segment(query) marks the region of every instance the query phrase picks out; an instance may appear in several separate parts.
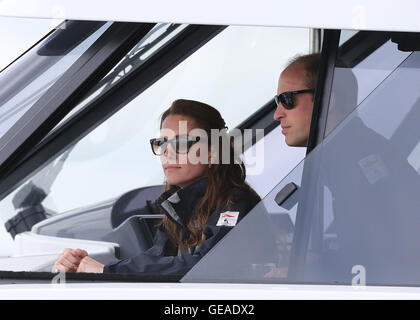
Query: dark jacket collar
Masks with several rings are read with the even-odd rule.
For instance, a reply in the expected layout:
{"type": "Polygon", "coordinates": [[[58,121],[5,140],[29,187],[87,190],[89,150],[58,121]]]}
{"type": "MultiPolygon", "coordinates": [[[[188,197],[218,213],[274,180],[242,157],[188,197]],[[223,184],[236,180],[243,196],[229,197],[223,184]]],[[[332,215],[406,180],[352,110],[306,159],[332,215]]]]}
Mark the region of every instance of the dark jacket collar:
{"type": "Polygon", "coordinates": [[[208,184],[208,178],[203,178],[183,188],[174,187],[166,192],[157,200],[157,204],[168,218],[179,225],[187,232],[189,233],[188,224],[199,202],[205,194],[208,184]]]}

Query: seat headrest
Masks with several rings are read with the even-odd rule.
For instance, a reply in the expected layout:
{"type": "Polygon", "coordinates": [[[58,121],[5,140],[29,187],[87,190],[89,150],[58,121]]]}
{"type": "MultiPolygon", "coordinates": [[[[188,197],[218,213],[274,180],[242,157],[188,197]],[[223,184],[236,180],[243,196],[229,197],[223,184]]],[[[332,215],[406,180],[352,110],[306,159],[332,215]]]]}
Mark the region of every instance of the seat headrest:
{"type": "Polygon", "coordinates": [[[111,211],[111,224],[113,228],[117,227],[123,222],[131,216],[135,215],[144,214],[154,214],[153,209],[149,204],[152,203],[158,198],[163,191],[164,187],[163,185],[156,185],[152,186],[144,187],[135,189],[125,193],[118,198],[114,204],[111,211]]]}

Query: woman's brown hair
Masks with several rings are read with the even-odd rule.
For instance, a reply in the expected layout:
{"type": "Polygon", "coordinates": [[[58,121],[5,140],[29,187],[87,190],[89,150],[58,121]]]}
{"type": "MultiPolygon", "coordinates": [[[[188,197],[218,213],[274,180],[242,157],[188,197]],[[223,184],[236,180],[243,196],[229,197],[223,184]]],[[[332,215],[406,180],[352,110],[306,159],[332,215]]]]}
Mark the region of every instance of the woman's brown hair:
{"type": "MultiPolygon", "coordinates": [[[[163,220],[163,224],[166,231],[173,243],[183,249],[189,246],[196,246],[205,240],[202,235],[204,227],[212,211],[226,202],[228,206],[236,200],[232,198],[231,188],[238,188],[253,191],[245,181],[246,175],[245,167],[243,163],[235,160],[236,156],[234,151],[232,138],[230,140],[230,157],[231,161],[227,164],[222,164],[221,152],[217,153],[219,157],[218,165],[213,162],[208,169],[208,184],[204,196],[198,204],[190,220],[188,227],[191,232],[188,239],[184,239],[182,235],[181,228],[165,216],[163,220]]],[[[170,115],[180,115],[188,117],[194,120],[197,128],[206,131],[209,138],[211,135],[211,129],[216,129],[221,130],[226,128],[226,125],[218,110],[211,106],[201,102],[190,100],[179,99],[173,102],[171,106],[162,114],[160,127],[162,128],[163,121],[170,115]]],[[[169,190],[172,186],[166,184],[165,190],[169,190]]],[[[218,143],[220,151],[222,147],[222,143],[218,143]]]]}

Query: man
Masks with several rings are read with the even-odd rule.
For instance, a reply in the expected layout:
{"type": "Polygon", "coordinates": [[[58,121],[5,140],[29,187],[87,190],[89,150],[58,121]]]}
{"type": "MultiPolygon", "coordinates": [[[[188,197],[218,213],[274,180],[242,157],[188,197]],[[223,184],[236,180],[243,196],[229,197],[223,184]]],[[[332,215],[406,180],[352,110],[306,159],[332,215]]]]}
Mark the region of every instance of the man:
{"type": "Polygon", "coordinates": [[[280,121],[282,129],[287,145],[298,147],[306,147],[307,145],[312,114],[314,94],[316,86],[320,56],[317,52],[313,54],[303,55],[297,57],[292,60],[281,74],[279,79],[276,100],[278,106],[274,114],[274,119],[280,121]]]}
{"type": "MultiPolygon", "coordinates": [[[[371,100],[358,105],[358,82],[351,68],[335,68],[326,130],[327,134],[335,130],[334,136],[324,143],[322,148],[317,151],[322,157],[311,157],[305,164],[320,161],[316,180],[312,181],[314,194],[304,200],[309,201],[308,210],[303,213],[311,214],[314,225],[324,225],[329,220],[328,227],[323,231],[331,237],[325,237],[319,251],[312,250],[309,264],[305,266],[306,277],[308,281],[328,282],[346,279],[350,282],[352,276],[351,271],[353,266],[362,265],[367,271],[370,283],[383,283],[391,279],[397,283],[420,281],[419,265],[420,257],[417,240],[420,227],[420,215],[418,215],[420,182],[419,175],[407,161],[407,157],[396,142],[382,135],[375,122],[370,129],[364,122],[367,112],[378,111],[388,112],[390,106],[378,103],[380,95],[373,96],[371,100]],[[324,201],[329,197],[324,193],[327,188],[331,194],[330,200],[324,201]],[[343,119],[347,120],[339,126],[343,119]]],[[[318,53],[296,57],[280,75],[276,100],[278,105],[273,117],[280,122],[287,145],[299,147],[307,146],[312,115],[314,91],[316,87],[317,71],[320,58],[318,53]]],[[[265,276],[284,276],[285,270],[276,269],[265,276]]],[[[420,98],[412,108],[419,110],[420,98]]]]}
{"type": "MultiPolygon", "coordinates": [[[[314,53],[315,54],[302,55],[298,56],[291,60],[281,74],[279,79],[276,99],[277,108],[274,114],[274,119],[280,122],[287,146],[300,147],[307,147],[312,115],[314,96],[318,74],[320,54],[314,53]]],[[[278,230],[285,227],[282,223],[272,221],[272,225],[277,229],[276,241],[279,250],[278,254],[284,265],[286,265],[288,258],[285,257],[284,249],[287,245],[282,237],[287,233],[278,230]]],[[[278,266],[263,276],[267,278],[283,278],[287,277],[288,267],[278,266]]]]}

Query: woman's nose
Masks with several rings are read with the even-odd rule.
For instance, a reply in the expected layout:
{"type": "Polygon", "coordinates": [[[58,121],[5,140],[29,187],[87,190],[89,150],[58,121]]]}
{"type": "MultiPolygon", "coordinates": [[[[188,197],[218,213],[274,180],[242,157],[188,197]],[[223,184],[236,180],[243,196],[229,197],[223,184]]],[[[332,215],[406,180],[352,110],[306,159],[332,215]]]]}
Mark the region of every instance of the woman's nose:
{"type": "Polygon", "coordinates": [[[168,145],[164,153],[164,156],[169,163],[175,163],[177,155],[171,144],[168,144],[168,145]]]}

